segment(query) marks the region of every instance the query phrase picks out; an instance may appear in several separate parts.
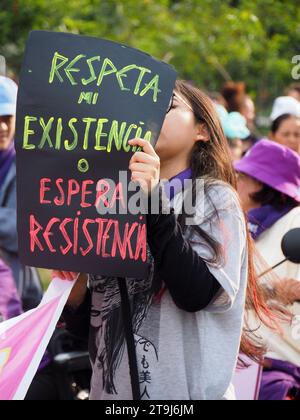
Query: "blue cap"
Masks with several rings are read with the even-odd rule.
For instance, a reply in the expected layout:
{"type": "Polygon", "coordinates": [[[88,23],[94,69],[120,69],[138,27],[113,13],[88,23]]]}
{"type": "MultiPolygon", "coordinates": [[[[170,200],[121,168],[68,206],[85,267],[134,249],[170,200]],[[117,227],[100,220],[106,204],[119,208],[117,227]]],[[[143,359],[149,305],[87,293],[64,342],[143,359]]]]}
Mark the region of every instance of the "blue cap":
{"type": "Polygon", "coordinates": [[[232,139],[238,138],[242,140],[246,139],[251,133],[247,127],[247,123],[246,118],[239,113],[235,112],[228,113],[226,109],[221,105],[217,105],[216,107],[221,123],[222,127],[227,138],[231,140],[232,139]]]}
{"type": "Polygon", "coordinates": [[[12,115],[16,114],[17,92],[18,89],[16,83],[12,80],[6,77],[2,76],[0,76],[0,116],[12,115]]]}

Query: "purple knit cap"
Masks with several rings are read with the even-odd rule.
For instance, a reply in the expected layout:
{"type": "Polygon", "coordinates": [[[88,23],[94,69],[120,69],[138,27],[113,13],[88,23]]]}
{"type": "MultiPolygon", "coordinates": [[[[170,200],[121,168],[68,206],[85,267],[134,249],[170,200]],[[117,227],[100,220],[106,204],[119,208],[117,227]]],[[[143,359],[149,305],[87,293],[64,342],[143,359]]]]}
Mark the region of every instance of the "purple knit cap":
{"type": "Polygon", "coordinates": [[[245,174],[253,178],[294,199],[300,203],[300,156],[290,149],[267,139],[263,139],[252,148],[243,159],[235,163],[234,166],[237,171],[245,174]]]}

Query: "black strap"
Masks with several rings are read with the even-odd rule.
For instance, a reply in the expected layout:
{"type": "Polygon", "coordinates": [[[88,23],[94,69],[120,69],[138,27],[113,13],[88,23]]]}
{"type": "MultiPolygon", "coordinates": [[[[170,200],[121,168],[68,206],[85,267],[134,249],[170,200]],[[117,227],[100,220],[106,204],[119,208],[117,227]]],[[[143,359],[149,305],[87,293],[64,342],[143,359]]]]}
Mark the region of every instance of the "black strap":
{"type": "Polygon", "coordinates": [[[121,304],[124,324],[126,343],[127,341],[128,356],[131,381],[133,400],[141,400],[140,387],[139,380],[138,367],[137,362],[136,349],[132,324],[131,310],[129,298],[126,281],[124,278],[118,278],[118,282],[121,298],[121,304]]]}

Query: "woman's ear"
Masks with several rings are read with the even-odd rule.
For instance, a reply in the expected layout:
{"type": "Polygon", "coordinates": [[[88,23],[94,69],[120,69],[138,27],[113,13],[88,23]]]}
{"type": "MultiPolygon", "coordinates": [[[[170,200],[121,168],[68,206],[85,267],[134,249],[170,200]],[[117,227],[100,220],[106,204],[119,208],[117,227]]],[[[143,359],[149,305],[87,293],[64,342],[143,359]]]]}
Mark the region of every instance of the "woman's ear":
{"type": "Polygon", "coordinates": [[[274,140],[274,134],[270,131],[268,135],[268,139],[275,141],[274,140]]]}
{"type": "Polygon", "coordinates": [[[202,123],[198,123],[196,127],[196,135],[195,142],[201,141],[204,142],[208,142],[210,139],[208,130],[206,124],[202,123]]]}

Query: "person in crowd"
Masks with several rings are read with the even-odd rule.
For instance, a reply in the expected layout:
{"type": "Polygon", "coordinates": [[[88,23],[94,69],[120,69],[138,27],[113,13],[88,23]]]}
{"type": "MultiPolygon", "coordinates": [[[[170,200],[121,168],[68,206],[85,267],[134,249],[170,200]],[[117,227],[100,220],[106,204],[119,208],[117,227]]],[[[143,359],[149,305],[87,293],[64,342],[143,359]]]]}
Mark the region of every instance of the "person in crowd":
{"type": "Polygon", "coordinates": [[[10,269],[0,257],[0,322],[5,321],[9,319],[17,316],[22,313],[22,306],[20,298],[17,292],[16,287],[12,273],[10,269]]]}
{"type": "Polygon", "coordinates": [[[300,155],[300,117],[294,116],[296,115],[286,113],[281,115],[275,119],[272,123],[271,130],[269,136],[269,138],[277,143],[289,148],[300,155]]]}
{"type": "MultiPolygon", "coordinates": [[[[235,190],[236,178],[226,140],[213,103],[202,91],[182,81],[178,81],[155,151],[148,141],[137,139],[130,141],[131,145],[139,146],[144,150],[133,155],[129,166],[133,181],[140,183],[146,201],[159,193],[161,208],[165,208],[166,200],[164,189],[159,184],[160,179],[183,182],[186,178],[192,180],[191,194],[196,204],[194,223],[187,222],[189,218],[182,207],[182,190],[169,197],[174,208],[172,213],[147,214],[147,235],[149,250],[149,277],[145,279],[124,279],[128,289],[132,312],[132,325],[135,338],[140,398],[148,400],[157,399],[186,400],[235,399],[231,383],[240,348],[245,354],[259,359],[263,354],[263,350],[246,332],[242,335],[245,302],[256,310],[260,317],[268,312],[258,290],[252,263],[252,246],[247,232],[245,219],[235,190]],[[200,201],[195,187],[198,179],[205,186],[200,201]],[[197,215],[203,211],[205,216],[199,219],[197,215]]],[[[93,375],[91,386],[91,399],[133,399],[127,357],[121,303],[117,278],[81,274],[70,297],[65,313],[65,318],[70,331],[89,338],[93,375]]],[[[66,280],[74,278],[76,273],[56,272],[52,274],[66,280]]]]}
{"type": "Polygon", "coordinates": [[[0,75],[0,246],[5,260],[11,269],[16,283],[17,289],[22,299],[24,310],[30,309],[36,306],[40,301],[42,297],[42,288],[40,284],[38,273],[35,269],[23,266],[19,260],[18,253],[16,203],[16,169],[14,139],[15,135],[16,113],[17,85],[10,79],[0,75]]]}
{"type": "Polygon", "coordinates": [[[286,90],[286,96],[289,96],[295,98],[299,103],[300,101],[300,83],[292,83],[286,90]]]}
{"type": "Polygon", "coordinates": [[[229,113],[233,112],[237,112],[246,118],[247,124],[249,131],[249,136],[243,140],[243,153],[245,154],[258,140],[261,137],[255,125],[256,111],[255,104],[251,97],[247,94],[246,89],[246,84],[243,82],[235,82],[231,81],[225,83],[222,90],[222,94],[226,101],[226,108],[229,113]]]}
{"type": "MultiPolygon", "coordinates": [[[[255,145],[241,161],[235,163],[235,168],[238,173],[238,191],[244,209],[248,215],[249,228],[258,250],[268,265],[272,267],[284,259],[281,247],[281,242],[284,236],[289,230],[300,227],[300,158],[298,154],[283,146],[269,140],[262,140],[255,145]]],[[[265,367],[260,395],[260,399],[268,400],[300,399],[300,338],[293,335],[293,329],[290,325],[282,324],[280,333],[275,333],[255,320],[253,328],[256,329],[260,326],[258,333],[266,342],[269,350],[268,357],[265,362],[265,367]]],[[[296,320],[300,317],[300,265],[286,262],[274,270],[278,278],[273,284],[265,284],[283,304],[289,307],[296,320]]]]}
{"type": "Polygon", "coordinates": [[[216,105],[217,110],[222,126],[225,135],[228,141],[229,146],[233,161],[241,160],[244,152],[244,148],[243,141],[249,138],[250,132],[247,126],[246,118],[239,113],[235,112],[228,113],[226,109],[220,105],[216,105]]]}

